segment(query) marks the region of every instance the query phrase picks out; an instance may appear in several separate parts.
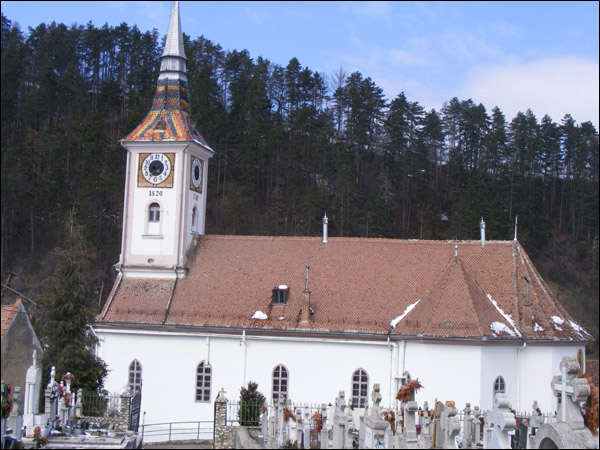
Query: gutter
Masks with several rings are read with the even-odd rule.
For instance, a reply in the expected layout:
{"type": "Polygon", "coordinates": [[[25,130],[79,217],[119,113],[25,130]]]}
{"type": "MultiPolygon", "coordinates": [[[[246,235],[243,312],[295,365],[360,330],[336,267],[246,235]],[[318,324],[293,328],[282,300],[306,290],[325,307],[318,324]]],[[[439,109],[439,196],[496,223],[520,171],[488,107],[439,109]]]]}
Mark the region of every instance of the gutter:
{"type": "Polygon", "coordinates": [[[167,305],[165,312],[165,315],[162,322],[162,325],[164,325],[167,319],[174,294],[178,279],[177,274],[177,270],[173,269],[175,273],[175,278],[173,284],[173,285],[169,299],[167,305]]]}

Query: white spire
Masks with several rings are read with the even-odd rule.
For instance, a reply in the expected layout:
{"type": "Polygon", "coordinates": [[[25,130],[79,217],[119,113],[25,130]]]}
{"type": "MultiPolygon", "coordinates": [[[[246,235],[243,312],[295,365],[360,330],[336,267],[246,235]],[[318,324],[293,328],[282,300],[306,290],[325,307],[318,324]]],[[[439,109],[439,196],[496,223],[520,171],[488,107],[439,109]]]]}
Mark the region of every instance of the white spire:
{"type": "Polygon", "coordinates": [[[159,79],[169,78],[174,79],[181,78],[187,80],[186,74],[187,70],[186,65],[186,58],[184,50],[182,30],[179,9],[179,2],[175,1],[173,5],[165,46],[161,59],[160,75],[159,79]]]}

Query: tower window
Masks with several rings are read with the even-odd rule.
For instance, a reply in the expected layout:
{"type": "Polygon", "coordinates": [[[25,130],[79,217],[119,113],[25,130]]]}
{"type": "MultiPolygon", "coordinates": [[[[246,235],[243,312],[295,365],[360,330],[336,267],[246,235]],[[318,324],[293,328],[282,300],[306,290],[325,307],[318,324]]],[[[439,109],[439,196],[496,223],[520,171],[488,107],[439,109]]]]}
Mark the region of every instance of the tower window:
{"type": "Polygon", "coordinates": [[[157,203],[153,203],[149,206],[148,221],[149,222],[160,222],[160,205],[157,203]]]}

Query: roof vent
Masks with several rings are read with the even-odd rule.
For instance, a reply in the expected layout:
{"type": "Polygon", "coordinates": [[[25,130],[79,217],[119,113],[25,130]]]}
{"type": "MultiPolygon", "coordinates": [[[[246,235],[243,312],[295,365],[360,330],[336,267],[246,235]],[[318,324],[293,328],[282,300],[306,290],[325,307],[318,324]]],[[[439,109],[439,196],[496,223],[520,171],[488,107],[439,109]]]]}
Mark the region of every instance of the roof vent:
{"type": "Polygon", "coordinates": [[[485,245],[486,238],[485,231],[485,223],[482,216],[480,223],[480,228],[481,242],[481,246],[484,247],[485,245]]]}
{"type": "Polygon", "coordinates": [[[323,234],[322,243],[327,243],[328,233],[328,219],[325,213],[322,220],[323,226],[323,234]]]}

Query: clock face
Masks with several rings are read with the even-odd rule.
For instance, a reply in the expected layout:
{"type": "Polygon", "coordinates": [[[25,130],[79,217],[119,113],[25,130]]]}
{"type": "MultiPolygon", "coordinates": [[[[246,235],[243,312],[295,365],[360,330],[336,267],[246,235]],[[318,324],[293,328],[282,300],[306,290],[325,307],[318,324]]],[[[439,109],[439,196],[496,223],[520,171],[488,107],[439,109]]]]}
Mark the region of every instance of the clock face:
{"type": "Polygon", "coordinates": [[[203,171],[203,164],[202,160],[198,159],[199,158],[192,157],[191,170],[191,189],[201,193],[202,189],[203,171]]]}
{"type": "Polygon", "coordinates": [[[159,153],[154,153],[146,156],[143,160],[141,166],[141,173],[144,179],[149,183],[156,186],[163,183],[168,178],[171,173],[172,167],[171,161],[165,154],[159,153]]]}

